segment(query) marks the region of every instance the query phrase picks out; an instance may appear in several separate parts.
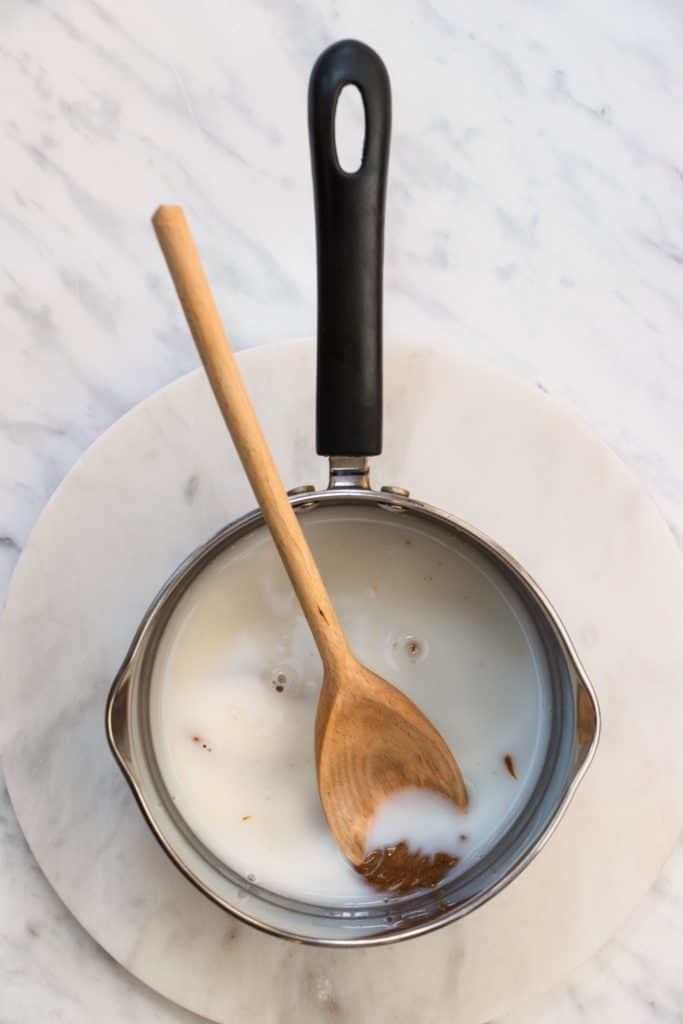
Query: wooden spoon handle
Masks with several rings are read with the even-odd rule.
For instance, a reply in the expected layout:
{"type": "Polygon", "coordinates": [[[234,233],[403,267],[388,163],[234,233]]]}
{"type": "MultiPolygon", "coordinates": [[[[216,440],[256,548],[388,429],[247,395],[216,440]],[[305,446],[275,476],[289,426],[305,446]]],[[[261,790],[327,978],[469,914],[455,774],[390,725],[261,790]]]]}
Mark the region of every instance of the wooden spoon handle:
{"type": "Polygon", "coordinates": [[[215,396],[245,470],[310,627],[325,667],[331,667],[350,652],[323,581],[280,478],[246,390],[217,310],[198,252],[182,209],[176,206],[161,205],[153,216],[152,222],[186,318],[215,396]]]}

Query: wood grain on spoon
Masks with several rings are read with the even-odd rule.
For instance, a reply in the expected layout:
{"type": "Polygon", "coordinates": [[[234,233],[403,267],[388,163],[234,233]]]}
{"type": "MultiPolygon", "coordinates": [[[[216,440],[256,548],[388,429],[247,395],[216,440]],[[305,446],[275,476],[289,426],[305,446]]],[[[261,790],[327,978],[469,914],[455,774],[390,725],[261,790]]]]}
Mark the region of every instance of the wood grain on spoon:
{"type": "Polygon", "coordinates": [[[441,793],[463,810],[467,804],[467,794],[457,763],[440,734],[410,700],[389,683],[360,664],[350,650],[311,551],[281,481],[237,367],[183,211],[177,206],[160,206],[152,220],[191,332],[217,401],[313,635],[323,663],[324,673],[315,726],[315,755],[320,799],[331,831],[344,854],[376,887],[402,889],[435,884],[454,862],[445,855],[428,858],[403,846],[400,857],[392,850],[372,851],[366,858],[365,841],[370,821],[383,799],[405,787],[425,788],[441,793]]]}

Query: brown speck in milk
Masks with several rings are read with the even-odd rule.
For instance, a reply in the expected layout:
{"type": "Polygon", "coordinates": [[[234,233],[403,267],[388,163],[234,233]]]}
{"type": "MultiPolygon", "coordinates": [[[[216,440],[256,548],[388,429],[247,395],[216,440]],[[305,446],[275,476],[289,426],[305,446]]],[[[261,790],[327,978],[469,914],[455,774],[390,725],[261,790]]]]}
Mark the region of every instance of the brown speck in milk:
{"type": "Polygon", "coordinates": [[[412,539],[408,537],[407,537],[405,538],[404,539],[404,544],[408,546],[412,544],[412,539]]]}
{"type": "Polygon", "coordinates": [[[242,821],[245,822],[251,819],[251,815],[243,815],[242,817],[242,821]]]}
{"type": "Polygon", "coordinates": [[[464,833],[462,833],[459,835],[459,839],[462,841],[467,841],[468,839],[468,835],[464,833]]]}
{"type": "Polygon", "coordinates": [[[511,777],[516,780],[517,776],[515,766],[512,758],[510,754],[506,754],[504,757],[504,763],[507,770],[511,777]]]}
{"type": "Polygon", "coordinates": [[[425,575],[424,578],[425,581],[430,582],[434,579],[433,578],[432,575],[425,575]]]}
{"type": "Polygon", "coordinates": [[[279,684],[275,686],[276,692],[281,693],[284,691],[284,686],[280,684],[279,684]]]}

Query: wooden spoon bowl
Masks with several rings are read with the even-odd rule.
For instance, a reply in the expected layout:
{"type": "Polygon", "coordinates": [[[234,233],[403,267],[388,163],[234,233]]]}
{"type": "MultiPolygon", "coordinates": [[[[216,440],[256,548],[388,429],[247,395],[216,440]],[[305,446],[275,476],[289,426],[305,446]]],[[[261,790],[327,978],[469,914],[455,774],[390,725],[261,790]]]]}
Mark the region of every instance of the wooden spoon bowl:
{"type": "Polygon", "coordinates": [[[456,860],[443,853],[427,858],[417,850],[411,850],[407,840],[395,847],[366,851],[366,841],[369,824],[383,801],[397,791],[410,788],[426,789],[440,793],[462,810],[467,807],[467,793],[457,762],[440,734],[412,701],[388,682],[364,666],[347,650],[340,654],[336,662],[326,667],[316,716],[315,747],[318,787],[322,805],[331,831],[345,855],[370,882],[383,889],[405,889],[408,878],[414,879],[410,889],[424,884],[434,885],[454,864],[456,860]]]}

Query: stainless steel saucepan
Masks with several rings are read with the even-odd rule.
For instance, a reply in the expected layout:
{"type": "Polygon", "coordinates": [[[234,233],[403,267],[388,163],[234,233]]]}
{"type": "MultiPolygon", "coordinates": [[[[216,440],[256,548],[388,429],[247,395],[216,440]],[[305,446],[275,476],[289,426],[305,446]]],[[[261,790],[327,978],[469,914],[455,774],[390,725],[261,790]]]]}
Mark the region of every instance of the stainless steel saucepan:
{"type": "Polygon", "coordinates": [[[253,511],[226,527],[190,556],[168,580],[145,615],[110,692],[106,714],[107,735],[114,754],[156,839],[184,875],[212,901],[242,920],[278,936],[319,945],[354,946],[381,944],[422,934],[462,917],[494,896],[530,863],[556,828],[595,751],[599,734],[599,710],[594,691],[580,664],[567,634],[544,592],[514,559],[475,527],[412,497],[400,487],[371,487],[367,458],[381,453],[382,385],[381,357],[383,225],[390,128],[390,88],[386,69],[377,54],[359,42],[344,41],[323,52],[312,72],[309,94],[309,119],[317,227],[318,291],[317,453],[329,457],[329,485],[323,492],[304,485],[288,492],[305,530],[307,517],[351,520],[368,517],[394,526],[397,514],[434,537],[448,538],[484,563],[488,572],[512,588],[525,608],[541,650],[552,720],[539,778],[526,803],[489,851],[460,874],[434,889],[388,902],[380,896],[361,905],[313,905],[264,888],[233,870],[208,850],[182,818],[169,795],[157,763],[152,738],[150,688],[155,656],[171,613],[186,590],[216,558],[246,535],[266,529],[260,511],[253,511]],[[362,95],[365,114],[365,141],[361,167],[351,174],[340,168],[335,145],[335,114],[340,91],[354,84],[362,95]]]}

